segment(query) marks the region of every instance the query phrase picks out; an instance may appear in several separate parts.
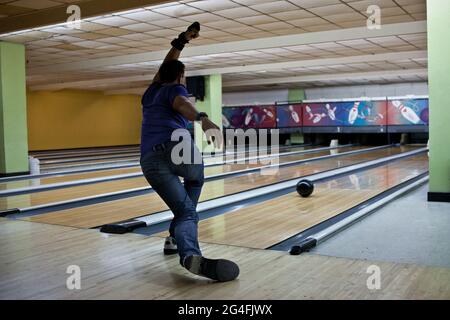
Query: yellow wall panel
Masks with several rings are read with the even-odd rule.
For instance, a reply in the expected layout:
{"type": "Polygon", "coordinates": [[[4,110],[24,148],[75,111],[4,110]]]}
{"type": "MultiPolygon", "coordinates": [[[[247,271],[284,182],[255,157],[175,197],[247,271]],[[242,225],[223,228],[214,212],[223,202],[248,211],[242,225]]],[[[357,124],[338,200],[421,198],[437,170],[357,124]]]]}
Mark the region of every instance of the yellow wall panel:
{"type": "Polygon", "coordinates": [[[48,91],[28,92],[27,97],[28,129],[29,146],[30,150],[43,150],[125,145],[140,144],[140,135],[142,116],[140,96],[134,95],[106,95],[99,91],[67,90],[52,92],[48,91]]]}

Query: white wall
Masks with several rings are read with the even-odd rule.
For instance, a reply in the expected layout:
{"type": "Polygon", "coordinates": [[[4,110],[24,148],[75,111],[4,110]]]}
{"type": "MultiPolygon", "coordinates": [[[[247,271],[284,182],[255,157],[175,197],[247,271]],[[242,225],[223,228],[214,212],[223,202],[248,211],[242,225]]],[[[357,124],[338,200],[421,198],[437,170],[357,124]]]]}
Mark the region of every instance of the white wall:
{"type": "Polygon", "coordinates": [[[269,90],[257,91],[239,92],[223,93],[223,106],[240,106],[244,105],[265,104],[274,104],[275,102],[288,101],[288,89],[283,89],[281,90],[269,90]]]}
{"type": "Polygon", "coordinates": [[[323,99],[341,99],[346,98],[369,97],[381,97],[414,95],[419,96],[424,95],[428,95],[428,84],[424,82],[425,83],[405,83],[397,84],[375,85],[345,86],[347,87],[333,87],[313,88],[305,90],[306,97],[308,100],[323,99]]]}

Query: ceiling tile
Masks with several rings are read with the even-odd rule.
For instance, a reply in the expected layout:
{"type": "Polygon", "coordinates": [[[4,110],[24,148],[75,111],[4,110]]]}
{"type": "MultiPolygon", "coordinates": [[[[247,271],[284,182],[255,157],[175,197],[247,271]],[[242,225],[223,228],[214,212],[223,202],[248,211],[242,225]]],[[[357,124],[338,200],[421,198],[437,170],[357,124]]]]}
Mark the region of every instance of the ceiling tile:
{"type": "Polygon", "coordinates": [[[296,10],[299,8],[294,5],[286,1],[274,1],[276,2],[272,2],[257,4],[249,7],[253,9],[261,12],[267,14],[290,11],[291,10],[296,10]]]}
{"type": "Polygon", "coordinates": [[[239,5],[238,3],[228,0],[204,0],[202,1],[197,1],[191,2],[187,5],[203,10],[212,12],[222,10],[238,7],[239,5]]]}
{"type": "Polygon", "coordinates": [[[177,4],[179,5],[172,5],[156,9],[153,9],[152,11],[172,17],[182,17],[195,14],[202,13],[203,11],[189,5],[181,4],[177,4]]]}

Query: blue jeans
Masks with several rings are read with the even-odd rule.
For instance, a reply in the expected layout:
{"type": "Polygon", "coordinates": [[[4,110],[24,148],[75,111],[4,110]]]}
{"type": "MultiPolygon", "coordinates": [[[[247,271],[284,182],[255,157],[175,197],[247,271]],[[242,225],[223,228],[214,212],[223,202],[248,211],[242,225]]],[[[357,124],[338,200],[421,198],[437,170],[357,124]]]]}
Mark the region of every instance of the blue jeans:
{"type": "MultiPolygon", "coordinates": [[[[171,151],[178,142],[168,142],[166,146],[165,150],[153,151],[146,153],[141,159],[141,168],[148,182],[163,200],[174,214],[174,218],[171,223],[169,230],[170,236],[176,239],[181,263],[186,256],[195,255],[202,255],[199,247],[198,238],[198,223],[199,219],[196,209],[204,182],[204,165],[202,161],[201,164],[174,164],[171,158],[171,151]],[[180,181],[179,177],[184,178],[184,184],[180,181]]],[[[200,155],[199,151],[192,141],[191,153],[193,157],[195,152],[200,155]]]]}

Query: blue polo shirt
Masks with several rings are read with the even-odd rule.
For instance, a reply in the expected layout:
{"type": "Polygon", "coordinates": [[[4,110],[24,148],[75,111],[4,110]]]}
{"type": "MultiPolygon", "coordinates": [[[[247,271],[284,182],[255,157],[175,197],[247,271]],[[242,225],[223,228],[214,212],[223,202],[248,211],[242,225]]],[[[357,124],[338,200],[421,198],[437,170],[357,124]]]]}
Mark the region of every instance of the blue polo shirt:
{"type": "Polygon", "coordinates": [[[187,129],[189,121],[179,113],[173,109],[173,102],[177,96],[181,96],[188,97],[188,93],[185,87],[179,84],[171,85],[163,85],[156,82],[151,84],[142,97],[143,117],[141,139],[141,156],[144,156],[147,152],[151,151],[153,146],[170,141],[172,132],[178,129],[187,129]]]}

